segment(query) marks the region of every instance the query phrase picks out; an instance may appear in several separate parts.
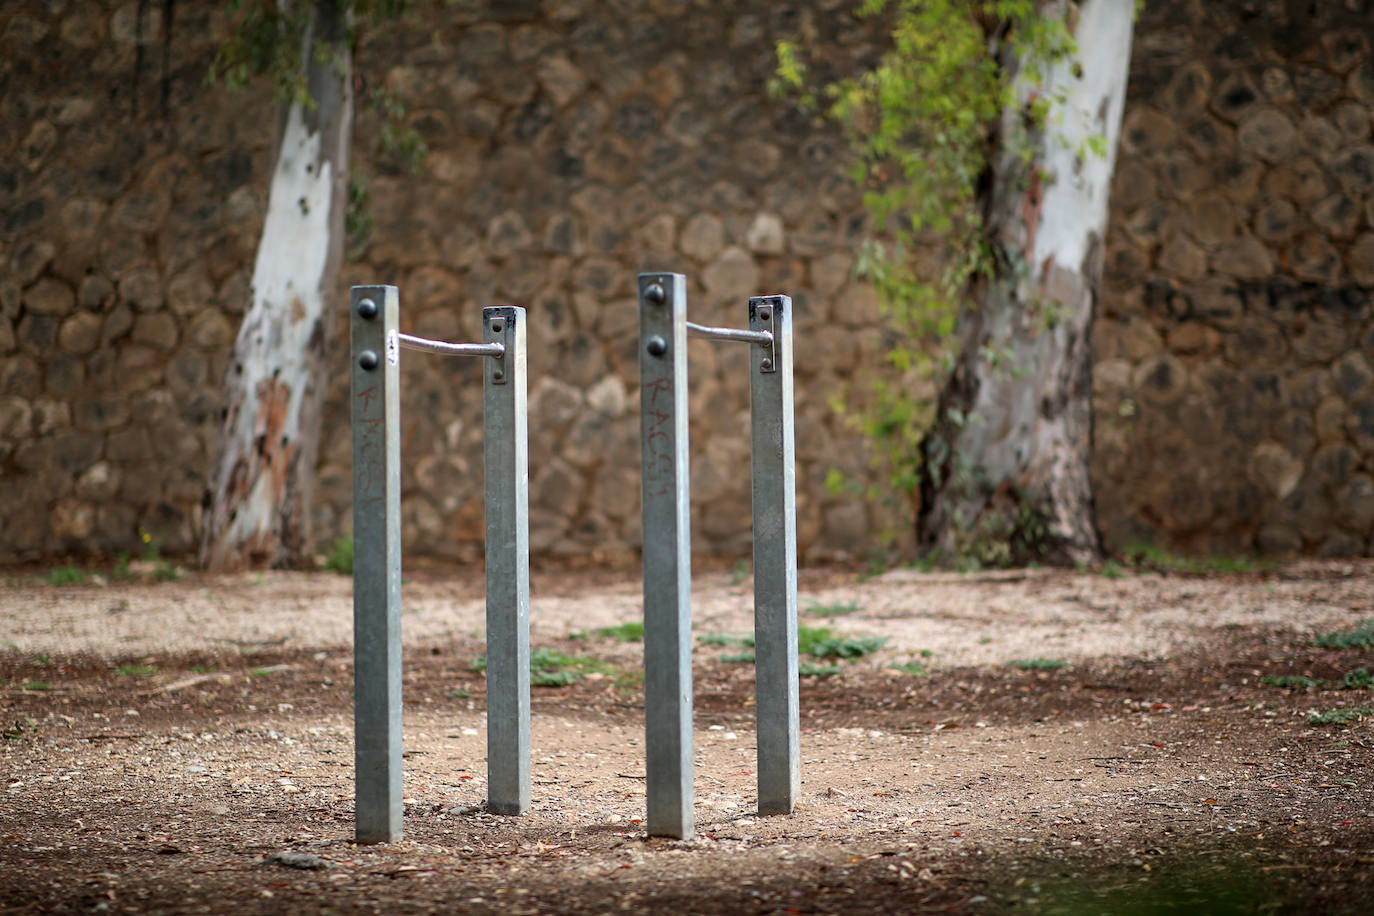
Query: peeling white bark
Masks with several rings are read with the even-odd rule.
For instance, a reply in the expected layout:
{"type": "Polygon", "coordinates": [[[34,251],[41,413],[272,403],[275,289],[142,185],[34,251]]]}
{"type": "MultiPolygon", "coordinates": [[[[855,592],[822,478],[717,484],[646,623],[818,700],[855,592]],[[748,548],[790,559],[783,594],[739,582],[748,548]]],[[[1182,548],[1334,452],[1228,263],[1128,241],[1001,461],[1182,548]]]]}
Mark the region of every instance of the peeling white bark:
{"type": "MultiPolygon", "coordinates": [[[[1134,0],[1083,0],[1076,19],[1077,59],[1056,62],[1042,87],[1022,78],[1017,93],[1023,105],[1039,92],[1054,100],[1046,130],[1033,140],[1035,154],[1029,170],[1008,150],[998,164],[987,226],[1011,268],[987,286],[979,311],[966,326],[965,349],[944,403],[963,409],[967,424],[936,431],[951,438],[953,461],[924,487],[919,536],[924,545],[952,549],[958,536],[977,531],[991,512],[1013,517],[1026,504],[1047,516],[1051,552],[1060,559],[1089,560],[1100,553],[1089,474],[1091,443],[1091,331],[1100,278],[1110,190],[1124,106],[1134,15],[1134,0]],[[1090,138],[1102,137],[1106,155],[1088,153],[1090,138]]],[[[1004,135],[1009,135],[1021,113],[1010,110],[1004,118],[1004,135]]],[[[1070,3],[1058,0],[1060,14],[1069,13],[1070,3]]]]}
{"type": "MultiPolygon", "coordinates": [[[[220,442],[208,489],[200,558],[202,566],[214,570],[250,565],[298,565],[309,559],[309,520],[320,419],[329,301],[334,292],[342,249],[342,229],[352,108],[346,43],[342,45],[342,67],[312,59],[310,81],[315,108],[308,113],[299,101],[288,110],[280,138],[253,275],[251,296],[227,372],[220,442]]],[[[323,34],[341,35],[338,7],[328,2],[317,4],[317,22],[326,19],[323,34]]]]}

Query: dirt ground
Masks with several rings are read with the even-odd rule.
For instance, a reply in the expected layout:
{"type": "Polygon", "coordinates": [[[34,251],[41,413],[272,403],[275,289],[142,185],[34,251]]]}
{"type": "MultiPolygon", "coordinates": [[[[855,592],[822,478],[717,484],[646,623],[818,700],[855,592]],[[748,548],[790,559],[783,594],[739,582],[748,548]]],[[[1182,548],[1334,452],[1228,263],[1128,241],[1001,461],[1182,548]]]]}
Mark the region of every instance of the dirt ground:
{"type": "Polygon", "coordinates": [[[534,689],[534,809],[522,818],[486,814],[481,570],[416,569],[404,583],[406,838],[395,845],[359,846],[352,842],[351,580],[324,572],[50,585],[35,571],[12,571],[0,586],[0,771],[0,912],[779,913],[1356,913],[1374,909],[1373,720],[1315,725],[1312,715],[1374,706],[1371,648],[1319,648],[1317,636],[1353,632],[1374,615],[1374,562],[1321,562],[1236,574],[1100,574],[1037,570],[975,576],[896,571],[870,579],[842,569],[802,571],[802,624],[878,650],[849,660],[806,659],[839,672],[802,678],[803,798],[793,816],[756,817],[752,666],[739,661],[753,606],[749,581],[719,570],[694,578],[697,838],[686,842],[645,838],[640,643],[611,628],[638,619],[640,584],[631,573],[551,571],[535,574],[531,640],[575,682],[534,689]],[[1280,687],[1272,679],[1300,675],[1312,686],[1280,687]]]}

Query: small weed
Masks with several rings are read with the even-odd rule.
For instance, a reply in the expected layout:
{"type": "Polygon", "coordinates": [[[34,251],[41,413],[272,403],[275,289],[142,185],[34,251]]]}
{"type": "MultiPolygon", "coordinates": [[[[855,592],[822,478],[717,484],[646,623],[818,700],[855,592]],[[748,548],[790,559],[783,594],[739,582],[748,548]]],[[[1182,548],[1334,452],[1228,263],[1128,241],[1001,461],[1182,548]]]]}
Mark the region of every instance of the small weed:
{"type": "Polygon", "coordinates": [[[471,696],[470,692],[466,689],[452,689],[446,693],[446,698],[450,700],[469,699],[471,696]]]}
{"type": "Polygon", "coordinates": [[[326,569],[342,575],[351,575],[354,570],[354,551],[353,538],[349,536],[340,536],[333,541],[325,561],[326,569]]]}
{"type": "Polygon", "coordinates": [[[1321,682],[1313,678],[1303,675],[1294,675],[1272,676],[1267,675],[1261,678],[1261,685],[1273,686],[1290,689],[1306,689],[1320,686],[1321,682]]]}
{"type": "Polygon", "coordinates": [[[812,604],[805,608],[804,612],[810,615],[825,618],[830,618],[854,614],[860,610],[858,603],[854,601],[847,602],[835,602],[828,604],[812,604]]]}
{"type": "Polygon", "coordinates": [[[11,740],[22,737],[25,733],[36,729],[37,721],[30,717],[26,717],[14,720],[13,724],[0,730],[0,738],[11,740]]]}
{"type": "Polygon", "coordinates": [[[848,638],[832,638],[821,640],[810,647],[808,654],[817,658],[835,658],[846,659],[857,658],[874,653],[887,643],[887,639],[883,637],[850,637],[848,638]]]}
{"type": "Polygon", "coordinates": [[[206,674],[210,673],[214,670],[212,667],[205,665],[194,665],[189,669],[192,674],[206,674]]]}
{"type": "Polygon", "coordinates": [[[918,661],[911,660],[906,662],[896,664],[892,666],[894,669],[902,672],[917,678],[921,678],[929,675],[929,668],[926,663],[918,661]]]}
{"type": "Polygon", "coordinates": [[[800,677],[827,677],[838,675],[842,670],[840,666],[835,664],[825,665],[810,663],[801,663],[798,668],[798,673],[800,677]]]}
{"type": "Polygon", "coordinates": [[[1335,632],[1316,637],[1313,642],[1316,647],[1330,649],[1367,648],[1374,647],[1374,619],[1367,619],[1359,623],[1353,630],[1346,632],[1335,632]]]}
{"type": "Polygon", "coordinates": [[[736,637],[723,634],[707,634],[697,638],[698,644],[709,646],[740,646],[751,647],[755,644],[753,636],[736,637]]]}
{"type": "Polygon", "coordinates": [[[1114,579],[1119,579],[1125,577],[1129,571],[1126,567],[1119,563],[1114,559],[1108,559],[1098,570],[1098,574],[1105,578],[1114,579]]]}
{"type": "Polygon", "coordinates": [[[469,666],[470,670],[477,672],[485,672],[487,669],[487,661],[485,656],[478,656],[473,659],[469,666]]]}
{"type": "Polygon", "coordinates": [[[740,559],[732,568],[730,574],[731,583],[734,585],[740,585],[749,579],[752,574],[752,568],[750,562],[744,559],[740,559]]]}
{"type": "Polygon", "coordinates": [[[32,658],[33,663],[39,665],[48,665],[51,661],[51,656],[44,653],[37,653],[32,658]]]}
{"type": "Polygon", "coordinates": [[[813,654],[812,650],[818,645],[826,641],[834,639],[835,635],[832,629],[828,627],[812,627],[803,625],[798,627],[798,653],[804,655],[813,654]]]}
{"type": "Polygon", "coordinates": [[[28,691],[48,691],[52,689],[52,685],[46,681],[34,680],[23,682],[22,689],[28,691]]]}
{"type": "Polygon", "coordinates": [[[1024,659],[1013,659],[1006,662],[1007,666],[1026,671],[1051,671],[1061,669],[1068,665],[1064,660],[1038,657],[1024,659]]]}
{"type": "Polygon", "coordinates": [[[642,642],[644,637],[644,626],[642,622],[633,621],[614,626],[601,628],[595,631],[597,636],[604,638],[609,638],[621,643],[642,642]]]}
{"type": "Polygon", "coordinates": [[[1330,710],[1324,713],[1314,713],[1309,715],[1309,723],[1315,725],[1341,725],[1354,723],[1374,715],[1374,708],[1361,707],[1357,708],[1341,708],[1330,710]]]}
{"type": "Polygon", "coordinates": [[[87,580],[87,573],[75,566],[68,565],[54,568],[47,574],[46,579],[47,584],[55,586],[67,586],[84,584],[87,580]]]}
{"type": "Polygon", "coordinates": [[[258,678],[265,678],[270,676],[275,672],[271,669],[258,667],[260,668],[256,668],[250,669],[249,674],[251,677],[258,678]]]}
{"type": "Polygon", "coordinates": [[[151,676],[157,673],[156,668],[146,665],[123,664],[114,669],[117,676],[129,676],[144,677],[151,676]]]}
{"type": "Polygon", "coordinates": [[[1372,677],[1367,669],[1359,668],[1347,673],[1343,680],[1343,685],[1348,689],[1367,689],[1374,685],[1374,677],[1372,677]]]}
{"type": "Polygon", "coordinates": [[[1131,567],[1165,573],[1250,573],[1268,568],[1270,564],[1251,556],[1210,555],[1203,557],[1187,557],[1157,546],[1148,544],[1137,544],[1126,548],[1122,553],[1123,560],[1131,567]]]}
{"type": "Polygon", "coordinates": [[[530,675],[531,686],[538,687],[559,687],[568,686],[575,683],[580,679],[580,675],[575,672],[540,668],[532,668],[530,675]]]}
{"type": "Polygon", "coordinates": [[[121,551],[116,554],[115,559],[110,571],[110,576],[113,580],[122,581],[129,581],[132,577],[132,573],[130,567],[130,556],[126,551],[121,551]]]}
{"type": "Polygon", "coordinates": [[[755,653],[751,651],[746,652],[728,653],[721,656],[720,660],[725,663],[755,663],[755,653]]]}
{"type": "Polygon", "coordinates": [[[991,637],[986,636],[978,638],[977,642],[978,645],[988,645],[994,642],[994,639],[991,637]]]}

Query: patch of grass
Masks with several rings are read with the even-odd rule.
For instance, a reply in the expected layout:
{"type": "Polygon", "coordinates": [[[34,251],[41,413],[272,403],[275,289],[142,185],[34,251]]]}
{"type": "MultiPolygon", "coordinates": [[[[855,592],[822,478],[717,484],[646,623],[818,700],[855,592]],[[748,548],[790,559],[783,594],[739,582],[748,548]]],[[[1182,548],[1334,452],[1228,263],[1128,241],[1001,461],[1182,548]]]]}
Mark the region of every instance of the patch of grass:
{"type": "Polygon", "coordinates": [[[115,674],[119,676],[129,676],[144,677],[151,676],[157,673],[156,668],[147,665],[123,664],[115,668],[115,674]]]}
{"type": "Polygon", "coordinates": [[[1136,544],[1128,547],[1122,551],[1122,558],[1130,567],[1158,572],[1171,573],[1249,573],[1269,568],[1272,564],[1250,555],[1211,555],[1203,557],[1191,557],[1182,555],[1152,544],[1136,544]]]}
{"type": "Polygon", "coordinates": [[[460,688],[447,691],[446,698],[450,700],[464,699],[468,699],[472,696],[468,690],[460,688]]]}
{"type": "Polygon", "coordinates": [[[1372,677],[1367,669],[1359,668],[1347,673],[1344,677],[1343,684],[1347,689],[1367,689],[1374,686],[1374,677],[1372,677]]]}
{"type": "Polygon", "coordinates": [[[731,583],[734,585],[739,585],[748,580],[752,574],[752,568],[750,562],[744,559],[740,559],[732,568],[730,574],[731,583]]]}
{"type": "Polygon", "coordinates": [[[265,678],[270,676],[275,673],[272,669],[258,667],[260,668],[256,668],[250,669],[249,674],[251,677],[258,678],[265,678]]]}
{"type": "Polygon", "coordinates": [[[342,575],[351,575],[354,570],[354,551],[353,538],[349,536],[340,536],[333,541],[325,560],[326,569],[342,575]]]}
{"type": "Polygon", "coordinates": [[[830,618],[854,614],[860,610],[859,604],[853,600],[848,602],[834,602],[827,604],[813,604],[806,607],[804,613],[814,616],[825,618],[830,618]]]}
{"type": "Polygon", "coordinates": [[[708,646],[739,646],[752,647],[754,643],[754,636],[737,637],[724,634],[707,634],[697,638],[698,644],[708,646]]]}
{"type": "Polygon", "coordinates": [[[1289,689],[1306,689],[1320,686],[1322,682],[1305,675],[1289,675],[1275,676],[1267,675],[1261,678],[1261,684],[1289,689]]]}
{"type": "Polygon", "coordinates": [[[755,663],[755,653],[751,651],[746,652],[728,653],[721,656],[720,660],[725,663],[755,663]]]}
{"type": "Polygon", "coordinates": [[[910,660],[910,661],[894,664],[892,667],[897,670],[917,678],[926,677],[929,673],[929,666],[924,662],[910,660]]]}
{"type": "Polygon", "coordinates": [[[115,554],[115,559],[110,571],[110,575],[111,579],[119,581],[127,581],[132,579],[132,573],[130,567],[130,556],[126,551],[121,551],[115,554]]]}
{"type": "Polygon", "coordinates": [[[1322,635],[1314,638],[1314,645],[1320,648],[1333,649],[1364,648],[1374,647],[1374,619],[1366,619],[1357,624],[1355,628],[1346,632],[1335,632],[1322,635]]]}
{"type": "Polygon", "coordinates": [[[1025,671],[1050,671],[1057,670],[1067,667],[1067,662],[1057,659],[1038,657],[1008,660],[1005,665],[1025,671]]]}
{"type": "Polygon", "coordinates": [[[832,658],[849,659],[862,657],[874,653],[888,642],[885,637],[854,637],[840,638],[836,637],[822,640],[811,646],[808,653],[817,658],[832,658]]]}
{"type": "Polygon", "coordinates": [[[478,656],[473,659],[469,666],[470,670],[477,672],[485,672],[487,669],[487,661],[485,656],[478,656]]]}
{"type": "MultiPolygon", "coordinates": [[[[531,650],[530,656],[530,681],[532,686],[547,687],[561,687],[577,683],[587,674],[594,673],[611,675],[619,686],[635,681],[634,676],[616,666],[607,664],[595,659],[568,655],[545,646],[531,650]]],[[[471,671],[484,672],[489,670],[485,656],[478,656],[470,665],[471,671]]]]}
{"type": "Polygon", "coordinates": [[[798,668],[798,673],[800,677],[829,677],[841,673],[841,666],[835,664],[823,665],[812,663],[801,663],[798,668]]]}
{"type": "Polygon", "coordinates": [[[1101,565],[1097,571],[1099,575],[1111,579],[1119,579],[1125,577],[1130,571],[1127,567],[1118,562],[1114,559],[1109,559],[1101,565]]]}
{"type": "Polygon", "coordinates": [[[46,681],[36,680],[24,681],[21,689],[29,691],[48,691],[52,689],[52,685],[46,681]]]}
{"type": "Polygon", "coordinates": [[[835,638],[835,632],[830,627],[815,627],[799,625],[798,630],[798,648],[799,654],[806,655],[812,654],[812,650],[821,643],[835,638]]]}
{"type": "Polygon", "coordinates": [[[32,658],[33,663],[39,665],[48,665],[51,661],[51,656],[45,653],[36,653],[32,658]]]}
{"type": "Polygon", "coordinates": [[[613,626],[600,628],[594,632],[600,637],[612,639],[620,643],[642,642],[644,637],[644,624],[638,620],[613,626]]]}
{"type": "Polygon", "coordinates": [[[1341,708],[1333,709],[1323,713],[1314,713],[1309,715],[1309,723],[1315,725],[1342,725],[1354,723],[1374,715],[1374,708],[1363,707],[1355,708],[1341,708]]]}
{"type": "Polygon", "coordinates": [[[88,578],[87,573],[75,566],[67,565],[54,568],[47,574],[46,579],[47,584],[55,586],[67,586],[84,584],[88,578]]]}
{"type": "Polygon", "coordinates": [[[22,737],[25,733],[36,730],[37,721],[31,717],[24,717],[19,719],[14,720],[13,724],[0,729],[0,738],[11,740],[22,737]]]}

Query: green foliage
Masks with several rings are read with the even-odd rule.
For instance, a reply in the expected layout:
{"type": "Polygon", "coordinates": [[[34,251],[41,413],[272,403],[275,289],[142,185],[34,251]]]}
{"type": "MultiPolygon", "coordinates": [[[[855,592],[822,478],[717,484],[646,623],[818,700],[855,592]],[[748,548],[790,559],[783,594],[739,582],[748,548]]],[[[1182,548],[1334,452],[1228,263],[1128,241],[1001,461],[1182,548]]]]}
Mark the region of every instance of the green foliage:
{"type": "Polygon", "coordinates": [[[914,660],[907,661],[890,666],[897,670],[917,678],[926,677],[929,673],[929,667],[927,663],[914,660]]]}
{"type": "MultiPolygon", "coordinates": [[[[959,317],[971,304],[970,288],[1008,268],[1013,259],[1001,258],[986,236],[979,196],[990,169],[988,152],[1000,145],[1030,164],[1030,137],[1044,126],[1050,100],[1033,90],[1020,118],[1000,119],[1017,101],[1017,79],[1034,88],[1042,85],[1049,63],[1076,50],[1064,21],[1042,14],[1034,0],[863,0],[860,16],[889,16],[892,44],[871,70],[820,87],[813,85],[804,48],[780,41],[774,92],[791,94],[801,106],[843,126],[855,156],[850,175],[862,192],[877,237],[862,247],[855,271],[875,284],[888,328],[887,373],[871,374],[872,390],[847,393],[847,413],[874,445],[886,481],[870,497],[915,508],[923,472],[936,476],[957,472],[947,437],[929,438],[924,457],[921,443],[937,425],[937,396],[956,363],[959,317]],[[933,250],[944,253],[939,259],[921,258],[933,250]],[[1017,60],[1017,72],[1005,65],[1017,60]]],[[[951,431],[963,427],[967,419],[952,407],[943,419],[951,431]]],[[[1002,565],[1002,557],[981,556],[981,565],[1002,565]]]]}
{"type": "Polygon", "coordinates": [[[87,574],[77,566],[67,565],[54,568],[47,574],[46,579],[47,584],[57,586],[66,586],[84,584],[87,580],[87,574]]]}
{"type": "Polygon", "coordinates": [[[812,663],[800,663],[798,669],[798,673],[800,677],[829,677],[841,673],[841,667],[836,664],[823,665],[812,663]]]}
{"type": "Polygon", "coordinates": [[[1040,657],[1034,657],[1025,659],[1013,659],[1006,662],[1007,666],[1026,671],[1050,671],[1062,669],[1067,666],[1067,662],[1062,660],[1040,657]]]}
{"type": "Polygon", "coordinates": [[[130,567],[130,556],[126,551],[121,551],[116,554],[110,573],[111,578],[117,581],[126,581],[132,578],[132,573],[130,567]]]}
{"type": "Polygon", "coordinates": [[[621,643],[642,642],[644,637],[644,624],[639,621],[632,621],[613,626],[601,628],[596,631],[597,635],[603,638],[609,638],[621,643]]]}
{"type": "Polygon", "coordinates": [[[730,664],[743,663],[750,664],[755,662],[756,659],[754,651],[743,651],[745,652],[729,653],[723,654],[720,659],[724,663],[732,663],[730,664]]]}
{"type": "Polygon", "coordinates": [[[1306,675],[1295,675],[1265,676],[1261,678],[1261,684],[1290,689],[1308,689],[1313,688],[1358,690],[1374,688],[1374,677],[1366,668],[1358,668],[1346,673],[1341,680],[1316,679],[1306,675]]]}
{"type": "Polygon", "coordinates": [[[737,637],[724,634],[707,634],[697,638],[697,642],[702,645],[711,646],[745,646],[752,647],[754,643],[754,636],[737,637]]]}
{"type": "Polygon", "coordinates": [[[799,625],[798,630],[798,652],[802,655],[809,655],[816,646],[835,637],[833,630],[828,627],[815,627],[799,625]]]}
{"type": "Polygon", "coordinates": [[[1333,709],[1323,713],[1314,713],[1309,715],[1309,723],[1315,725],[1343,725],[1358,722],[1370,717],[1374,716],[1374,708],[1363,707],[1355,708],[1341,708],[1333,709]]]}
{"type": "Polygon", "coordinates": [[[0,738],[7,740],[12,740],[20,738],[27,732],[31,732],[36,731],[37,721],[31,717],[23,717],[14,720],[12,724],[0,729],[0,738]]]}
{"type": "Polygon", "coordinates": [[[354,570],[354,544],[352,536],[340,536],[333,541],[325,561],[325,568],[341,575],[351,575],[354,570]]]}
{"type": "Polygon", "coordinates": [[[22,689],[28,691],[36,691],[40,692],[52,690],[52,686],[49,682],[38,680],[29,680],[23,682],[22,689]]]}
{"type": "Polygon", "coordinates": [[[804,613],[814,616],[828,618],[851,615],[859,611],[860,607],[856,601],[847,602],[833,602],[829,604],[811,604],[804,609],[804,613]]]}
{"type": "Polygon", "coordinates": [[[137,664],[123,664],[116,667],[115,674],[119,676],[125,676],[146,677],[156,674],[156,668],[147,665],[137,664]]]}
{"type": "Polygon", "coordinates": [[[752,574],[752,570],[750,562],[745,559],[740,559],[732,568],[730,574],[731,583],[734,585],[739,585],[748,580],[752,574]]]}
{"type": "Polygon", "coordinates": [[[1314,645],[1320,648],[1333,649],[1364,648],[1374,647],[1374,619],[1367,619],[1359,623],[1353,630],[1346,632],[1335,632],[1322,635],[1314,638],[1314,645]]]}
{"type": "Polygon", "coordinates": [[[811,647],[809,654],[818,658],[833,658],[848,659],[857,658],[874,653],[888,642],[885,637],[851,637],[847,638],[833,638],[822,640],[811,647]]]}
{"type": "Polygon", "coordinates": [[[1276,676],[1266,675],[1261,678],[1261,684],[1289,689],[1306,689],[1320,686],[1321,682],[1313,678],[1303,675],[1288,675],[1276,676]]]}
{"type": "Polygon", "coordinates": [[[1203,574],[1210,573],[1250,573],[1267,569],[1270,564],[1256,557],[1247,555],[1210,555],[1202,557],[1189,557],[1152,544],[1132,544],[1121,551],[1121,560],[1133,569],[1165,573],[1203,574]]]}

